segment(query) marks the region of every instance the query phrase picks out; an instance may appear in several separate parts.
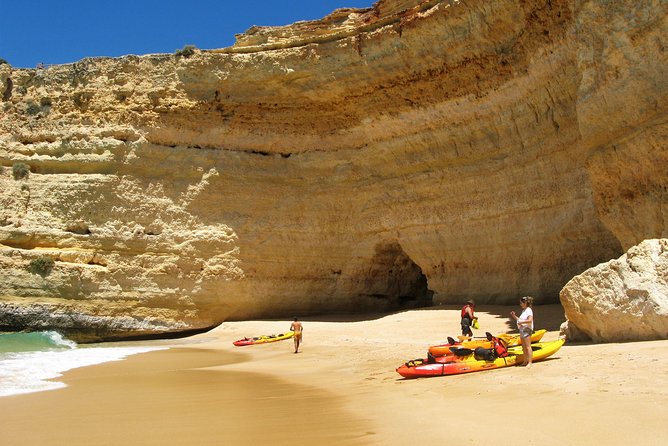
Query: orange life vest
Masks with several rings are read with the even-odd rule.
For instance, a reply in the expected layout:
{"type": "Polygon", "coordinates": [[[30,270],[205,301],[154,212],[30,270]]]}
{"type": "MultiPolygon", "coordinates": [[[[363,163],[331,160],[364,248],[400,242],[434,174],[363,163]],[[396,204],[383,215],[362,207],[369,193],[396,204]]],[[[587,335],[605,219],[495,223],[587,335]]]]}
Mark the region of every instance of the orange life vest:
{"type": "Polygon", "coordinates": [[[493,343],[493,347],[497,357],[504,357],[508,356],[508,350],[506,346],[502,340],[498,338],[494,337],[493,337],[492,341],[493,343]]]}

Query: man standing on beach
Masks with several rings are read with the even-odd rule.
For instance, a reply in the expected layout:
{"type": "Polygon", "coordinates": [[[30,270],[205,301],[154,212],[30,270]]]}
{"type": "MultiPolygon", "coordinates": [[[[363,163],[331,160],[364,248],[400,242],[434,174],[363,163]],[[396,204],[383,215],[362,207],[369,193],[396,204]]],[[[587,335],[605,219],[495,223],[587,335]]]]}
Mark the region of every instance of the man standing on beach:
{"type": "Polygon", "coordinates": [[[302,339],[302,334],[303,328],[302,323],[297,319],[299,318],[295,317],[294,320],[291,325],[290,330],[294,332],[294,336],[293,336],[295,348],[294,354],[298,353],[298,349],[301,341],[302,339]]]}
{"type": "Polygon", "coordinates": [[[474,337],[471,328],[473,321],[479,319],[474,315],[475,302],[471,299],[472,300],[467,300],[465,305],[461,311],[461,323],[462,335],[470,338],[474,337]]]}

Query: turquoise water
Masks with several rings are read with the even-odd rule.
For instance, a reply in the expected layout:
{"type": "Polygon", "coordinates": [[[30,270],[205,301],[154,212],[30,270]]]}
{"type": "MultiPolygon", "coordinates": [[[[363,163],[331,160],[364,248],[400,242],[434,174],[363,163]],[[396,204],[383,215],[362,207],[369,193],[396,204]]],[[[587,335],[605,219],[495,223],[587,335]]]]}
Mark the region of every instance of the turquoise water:
{"type": "Polygon", "coordinates": [[[76,348],[77,344],[65,338],[56,331],[43,331],[45,332],[11,333],[0,333],[0,359],[7,354],[24,352],[63,350],[76,348]]]}
{"type": "Polygon", "coordinates": [[[122,360],[129,355],[170,348],[161,341],[135,343],[127,342],[78,345],[55,331],[0,333],[0,397],[25,393],[57,389],[66,385],[54,379],[61,377],[63,372],[76,368],[112,361],[122,360]]]}

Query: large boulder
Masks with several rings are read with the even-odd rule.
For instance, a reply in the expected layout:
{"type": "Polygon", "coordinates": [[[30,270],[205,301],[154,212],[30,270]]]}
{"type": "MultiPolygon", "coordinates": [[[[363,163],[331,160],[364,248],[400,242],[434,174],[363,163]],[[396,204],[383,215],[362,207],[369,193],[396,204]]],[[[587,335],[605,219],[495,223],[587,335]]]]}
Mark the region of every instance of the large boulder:
{"type": "Polygon", "coordinates": [[[568,320],[562,329],[573,340],[591,339],[596,342],[640,340],[668,339],[668,239],[654,239],[644,241],[628,250],[622,257],[593,267],[569,281],[561,291],[560,298],[568,320]]]}

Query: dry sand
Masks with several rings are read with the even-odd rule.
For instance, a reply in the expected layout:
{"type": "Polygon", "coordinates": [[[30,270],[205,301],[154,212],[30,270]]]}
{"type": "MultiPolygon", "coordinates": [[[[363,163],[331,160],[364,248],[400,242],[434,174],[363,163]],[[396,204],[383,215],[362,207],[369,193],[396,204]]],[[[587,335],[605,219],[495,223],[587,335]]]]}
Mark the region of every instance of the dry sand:
{"type": "MultiPolygon", "coordinates": [[[[554,356],[529,368],[514,367],[455,376],[405,380],[394,371],[403,361],[426,356],[427,347],[459,334],[459,307],[443,306],[364,318],[305,318],[303,352],[294,355],[292,340],[256,346],[234,347],[231,341],[247,336],[287,332],[291,321],[254,321],[225,323],[213,331],[189,339],[200,341],[171,349],[132,356],[124,361],[73,370],[61,379],[69,386],[64,389],[0,398],[1,445],[278,445],[297,444],[382,445],[442,444],[491,445],[529,444],[544,445],[662,445],[668,443],[668,387],[668,341],[609,344],[567,344],[554,356]]],[[[497,333],[513,329],[507,316],[512,307],[482,306],[478,309],[482,330],[497,333]]],[[[556,340],[564,312],[559,305],[535,307],[537,327],[549,329],[543,340],[556,340]]]]}

